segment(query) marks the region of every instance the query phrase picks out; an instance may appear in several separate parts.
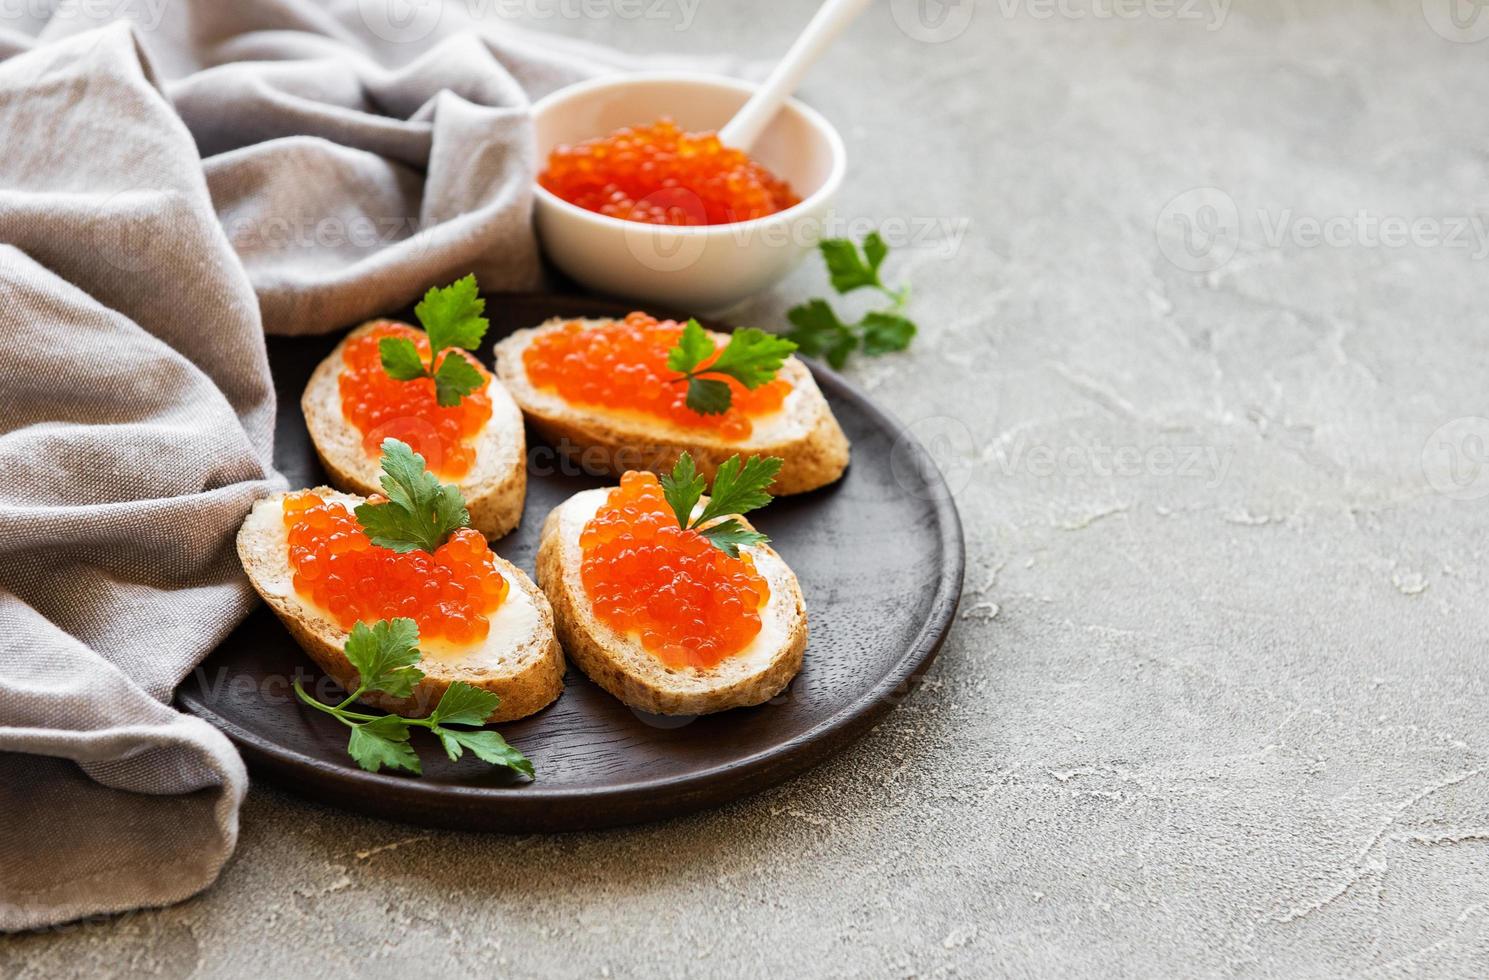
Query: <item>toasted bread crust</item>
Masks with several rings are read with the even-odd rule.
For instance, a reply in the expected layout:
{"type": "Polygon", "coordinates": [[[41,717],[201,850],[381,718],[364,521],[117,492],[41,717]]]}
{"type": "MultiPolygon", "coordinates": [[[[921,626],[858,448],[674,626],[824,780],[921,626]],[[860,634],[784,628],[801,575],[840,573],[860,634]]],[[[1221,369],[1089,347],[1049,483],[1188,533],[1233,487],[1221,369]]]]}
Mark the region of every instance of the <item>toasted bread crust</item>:
{"type": "MultiPolygon", "coordinates": [[[[541,398],[527,378],[521,352],[539,333],[561,329],[568,321],[555,318],[538,327],[518,330],[496,344],[496,375],[509,390],[536,431],[587,470],[620,476],[628,469],[644,469],[659,473],[669,471],[683,451],[691,453],[700,472],[711,482],[719,465],[734,455],[780,456],[784,463],[770,491],[777,495],[803,493],[839,479],[849,462],[850,444],[805,365],[793,356],[782,366],[782,373],[802,394],[802,422],[788,437],[727,442],[707,432],[680,432],[643,419],[618,418],[541,398]]],[[[607,321],[581,320],[592,325],[607,321]]]]}
{"type": "Polygon", "coordinates": [[[800,670],[808,638],[804,602],[793,574],[788,578],[793,614],[789,634],[761,671],[743,673],[724,667],[711,672],[685,671],[669,672],[657,662],[644,672],[627,665],[605,634],[611,633],[594,618],[576,571],[566,567],[561,529],[562,505],[558,506],[545,519],[536,561],[536,578],[553,607],[558,636],[570,659],[595,683],[631,707],[654,714],[673,715],[698,715],[764,703],[780,693],[800,670]],[[708,676],[704,685],[683,683],[682,674],[708,676]]]}
{"type": "MultiPolygon", "coordinates": [[[[554,628],[554,613],[542,591],[517,567],[497,556],[495,564],[513,588],[520,589],[531,599],[538,612],[539,626],[520,650],[520,662],[513,671],[495,672],[486,667],[454,663],[445,657],[426,657],[418,666],[427,673],[408,698],[395,698],[378,692],[367,692],[359,700],[407,717],[423,717],[430,712],[453,681],[462,681],[498,695],[502,701],[488,722],[512,721],[533,714],[553,702],[562,693],[565,662],[554,628]]],[[[287,564],[287,556],[270,554],[260,527],[255,524],[259,508],[280,506],[284,493],[259,501],[237,535],[237,552],[251,583],[310,657],[345,690],[355,690],[358,675],[343,651],[348,635],[293,592],[270,588],[268,582],[288,573],[277,566],[287,564]]],[[[336,492],[323,487],[312,490],[323,498],[336,492]]]]}
{"type": "MultiPolygon", "coordinates": [[[[472,525],[490,538],[499,538],[517,527],[522,515],[527,482],[525,434],[516,404],[498,380],[487,388],[492,400],[492,418],[477,436],[478,465],[456,484],[466,499],[472,525]]],[[[317,366],[301,398],[302,409],[314,448],[332,483],[343,489],[365,495],[380,492],[380,461],[361,451],[361,434],[344,419],[340,409],[339,378],[343,363],[342,353],[347,342],[363,335],[385,320],[376,320],[358,326],[317,366]]]]}

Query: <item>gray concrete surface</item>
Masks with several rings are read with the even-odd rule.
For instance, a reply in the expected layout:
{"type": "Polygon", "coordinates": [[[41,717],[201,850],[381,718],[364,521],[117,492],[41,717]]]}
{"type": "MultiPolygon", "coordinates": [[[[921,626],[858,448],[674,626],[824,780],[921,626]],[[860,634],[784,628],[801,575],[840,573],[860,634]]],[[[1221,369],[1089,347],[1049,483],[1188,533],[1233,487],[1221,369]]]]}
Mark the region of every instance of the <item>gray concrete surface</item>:
{"type": "MultiPolygon", "coordinates": [[[[1489,431],[1485,317],[1489,120],[1481,106],[1489,46],[1440,37],[1447,4],[1259,3],[1228,8],[1007,0],[979,4],[963,34],[941,43],[911,40],[882,2],[815,73],[807,96],[842,126],[854,161],[843,216],[936,229],[893,257],[892,273],[913,279],[923,336],[910,355],[857,365],[854,377],[934,441],[959,489],[971,562],[962,616],[927,686],[856,747],[806,777],[718,812],[623,832],[523,839],[425,832],[340,813],[256,786],[243,813],[240,850],[214,890],[180,906],[0,942],[0,975],[16,978],[105,973],[169,976],[685,975],[1482,976],[1489,972],[1489,749],[1485,582],[1489,431]]],[[[704,2],[691,20],[550,20],[547,26],[645,51],[664,47],[773,53],[806,16],[805,4],[704,2]]],[[[747,313],[764,322],[824,284],[809,268],[747,313]]]]}

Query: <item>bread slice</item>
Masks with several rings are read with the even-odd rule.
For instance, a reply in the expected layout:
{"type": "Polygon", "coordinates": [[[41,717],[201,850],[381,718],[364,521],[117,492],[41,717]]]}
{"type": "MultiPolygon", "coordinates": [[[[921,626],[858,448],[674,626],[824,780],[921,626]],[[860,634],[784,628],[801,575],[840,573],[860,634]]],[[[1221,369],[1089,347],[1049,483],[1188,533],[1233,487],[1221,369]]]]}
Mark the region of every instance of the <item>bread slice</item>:
{"type": "MultiPolygon", "coordinates": [[[[511,586],[506,600],[490,618],[491,628],[484,642],[457,646],[437,639],[420,643],[424,676],[408,699],[377,693],[363,694],[364,702],[410,717],[427,716],[452,681],[462,681],[497,694],[502,701],[488,722],[510,721],[535,713],[555,700],[562,691],[565,662],[555,634],[553,612],[546,597],[520,569],[497,556],[496,564],[511,586]]],[[[319,666],[348,691],[355,689],[357,673],[343,653],[348,634],[324,611],[299,594],[293,587],[283,509],[284,493],[257,501],[237,535],[237,552],[253,586],[319,666]]],[[[328,501],[338,501],[351,510],[364,499],[320,486],[312,491],[328,501]]]]}
{"type": "MultiPolygon", "coordinates": [[[[643,414],[570,404],[554,391],[536,388],[527,378],[522,352],[540,334],[562,329],[570,320],[554,318],[537,327],[518,330],[496,344],[496,373],[539,433],[566,454],[577,458],[587,469],[619,476],[629,469],[668,472],[683,450],[691,453],[700,472],[711,482],[719,464],[736,454],[778,456],[785,461],[770,491],[776,495],[806,492],[838,480],[849,463],[849,443],[806,365],[794,357],[787,358],[779,375],[791,383],[794,390],[779,413],[755,421],[754,431],[748,439],[729,442],[708,431],[684,428],[643,414]]],[[[613,321],[582,319],[577,321],[590,328],[613,321]]],[[[714,332],[715,340],[726,341],[728,337],[714,332]]]]}
{"type": "MultiPolygon", "coordinates": [[[[475,438],[475,460],[469,472],[456,483],[466,501],[473,527],[494,539],[507,534],[520,523],[525,498],[527,477],[525,433],[519,408],[503,385],[494,376],[487,388],[493,415],[475,438]]],[[[315,370],[302,396],[302,409],[313,444],[333,484],[349,491],[364,494],[380,493],[381,459],[364,451],[362,433],[343,418],[339,385],[345,344],[387,321],[371,321],[351,331],[315,370]]]]}
{"type": "Polygon", "coordinates": [[[660,715],[698,715],[763,703],[780,693],[801,669],[808,633],[803,597],[795,575],[775,551],[766,545],[744,547],[770,586],[770,597],[761,612],[762,629],[750,647],[710,668],[670,667],[645,650],[635,638],[621,634],[594,616],[581,577],[580,534],[606,499],[608,490],[601,488],[578,493],[550,513],[542,530],[536,567],[537,579],[554,608],[558,635],[569,657],[596,683],[633,708],[660,715]]]}

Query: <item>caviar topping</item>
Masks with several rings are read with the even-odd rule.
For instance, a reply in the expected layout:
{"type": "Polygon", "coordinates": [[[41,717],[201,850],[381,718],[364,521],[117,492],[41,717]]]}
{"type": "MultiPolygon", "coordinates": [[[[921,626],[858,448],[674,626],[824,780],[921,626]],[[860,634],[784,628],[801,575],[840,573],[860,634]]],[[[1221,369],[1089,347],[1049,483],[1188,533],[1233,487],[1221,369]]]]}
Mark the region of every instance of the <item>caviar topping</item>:
{"type": "Polygon", "coordinates": [[[714,225],[745,221],[773,214],[800,202],[789,185],[740,150],[723,145],[714,131],[684,133],[672,120],[665,118],[648,125],[619,129],[607,136],[553,149],[539,183],[560,198],[585,209],[625,220],[666,225],[714,225]]]}
{"type": "Polygon", "coordinates": [[[633,635],[648,652],[670,667],[711,667],[746,648],[761,631],[761,611],[770,597],[770,587],[747,552],[733,559],[696,529],[681,528],[655,474],[634,472],[627,472],[580,534],[581,577],[596,617],[619,632],[633,635]]]}
{"type": "MultiPolygon", "coordinates": [[[[779,411],[791,389],[791,383],[777,376],[751,389],[731,375],[692,379],[687,373],[668,367],[669,355],[683,337],[685,327],[672,320],[661,321],[638,310],[622,320],[589,327],[573,320],[560,329],[541,332],[523,351],[524,369],[535,387],[552,390],[571,403],[640,412],[686,428],[714,431],[723,439],[744,440],[753,432],[753,420],[779,411]],[[688,400],[694,384],[703,381],[727,387],[730,397],[723,412],[703,413],[689,406],[688,400]]],[[[719,358],[723,350],[701,327],[699,332],[715,352],[699,359],[704,365],[719,358]]],[[[707,373],[707,367],[699,367],[695,373],[707,373]]]]}
{"type": "Polygon", "coordinates": [[[345,345],[339,383],[343,416],[362,433],[364,451],[375,456],[385,438],[396,438],[414,447],[427,461],[431,470],[456,479],[468,473],[475,460],[474,438],[492,416],[492,405],[485,388],[491,377],[468,352],[452,348],[441,351],[437,369],[449,358],[462,358],[482,379],[482,385],[450,407],[438,403],[436,381],[428,376],[399,381],[384,370],[379,344],[386,339],[407,340],[424,360],[429,358],[431,344],[423,333],[406,325],[384,320],[345,345]]]}
{"type": "Polygon", "coordinates": [[[468,473],[475,460],[474,439],[493,413],[487,389],[492,377],[468,351],[477,347],[489,326],[474,275],[468,275],[448,286],[430,288],[414,310],[424,332],[393,321],[382,321],[345,345],[339,383],[343,416],[363,434],[364,451],[374,456],[386,438],[397,438],[416,447],[435,471],[456,479],[468,473]]]}
{"type": "MultiPolygon", "coordinates": [[[[484,536],[468,527],[455,531],[431,553],[419,550],[402,553],[373,544],[351,511],[338,502],[327,501],[310,490],[287,495],[283,507],[288,540],[288,558],[295,590],[328,612],[345,631],[356,623],[405,617],[416,621],[420,636],[463,644],[485,640],[490,618],[507,597],[510,584],[497,568],[484,536]]],[[[368,501],[374,505],[384,502],[375,496],[368,501]]]]}

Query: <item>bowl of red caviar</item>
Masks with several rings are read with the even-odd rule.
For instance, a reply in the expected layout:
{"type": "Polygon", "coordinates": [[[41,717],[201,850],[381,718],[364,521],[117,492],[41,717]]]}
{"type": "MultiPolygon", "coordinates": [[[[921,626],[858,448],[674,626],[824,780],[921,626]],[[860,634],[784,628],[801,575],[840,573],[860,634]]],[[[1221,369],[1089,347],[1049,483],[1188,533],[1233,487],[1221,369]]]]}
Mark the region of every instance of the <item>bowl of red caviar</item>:
{"type": "Polygon", "coordinates": [[[747,152],[721,144],[716,133],[756,90],[748,82],[696,73],[656,72],[602,77],[562,89],[537,102],[533,111],[539,174],[535,191],[535,223],[546,255],[561,271],[594,291],[700,313],[716,313],[774,285],[817,245],[845,170],[845,151],[839,134],[820,114],[796,100],[788,100],[747,152]]]}

